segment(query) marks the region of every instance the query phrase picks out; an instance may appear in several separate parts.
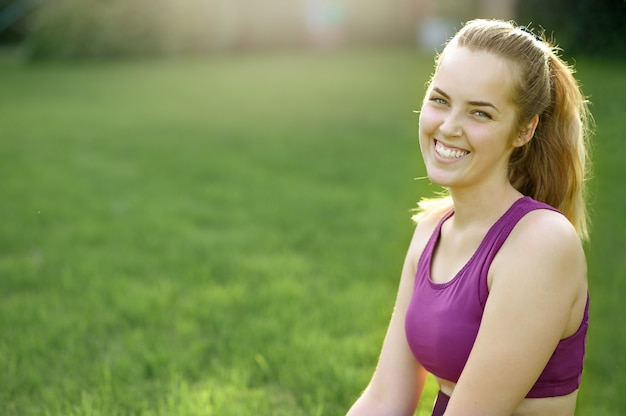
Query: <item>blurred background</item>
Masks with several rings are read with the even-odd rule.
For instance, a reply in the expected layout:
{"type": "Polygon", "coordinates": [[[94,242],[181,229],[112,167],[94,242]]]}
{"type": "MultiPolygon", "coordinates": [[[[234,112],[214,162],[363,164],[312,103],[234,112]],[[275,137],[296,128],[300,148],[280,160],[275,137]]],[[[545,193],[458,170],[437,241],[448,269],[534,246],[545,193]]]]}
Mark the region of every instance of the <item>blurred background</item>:
{"type": "Polygon", "coordinates": [[[537,0],[390,0],[383,3],[369,0],[156,0],[113,0],[105,2],[94,0],[1,0],[0,5],[0,45],[22,45],[31,59],[58,58],[94,58],[148,56],[174,56],[232,51],[307,48],[323,49],[351,46],[415,44],[428,49],[439,46],[462,22],[476,17],[514,19],[519,23],[557,32],[560,45],[571,54],[625,54],[624,2],[620,0],[557,0],[548,2],[537,0]]]}
{"type": "MultiPolygon", "coordinates": [[[[625,188],[626,2],[619,0],[0,0],[0,416],[220,415],[343,415],[371,378],[388,323],[405,254],[413,229],[410,215],[418,200],[438,190],[425,177],[417,141],[417,115],[436,51],[467,20],[478,17],[512,19],[556,38],[589,99],[596,124],[592,141],[593,174],[589,182],[592,224],[591,241],[586,245],[591,303],[588,353],[576,415],[610,416],[626,414],[626,317],[625,188]]],[[[416,415],[429,416],[437,385],[429,379],[416,415]]]]}

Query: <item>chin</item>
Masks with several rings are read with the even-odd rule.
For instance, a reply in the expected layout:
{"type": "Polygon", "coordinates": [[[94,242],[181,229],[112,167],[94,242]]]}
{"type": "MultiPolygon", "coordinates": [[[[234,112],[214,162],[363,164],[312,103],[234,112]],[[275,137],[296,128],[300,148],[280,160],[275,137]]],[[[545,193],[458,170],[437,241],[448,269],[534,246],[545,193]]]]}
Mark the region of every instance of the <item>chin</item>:
{"type": "Polygon", "coordinates": [[[447,188],[454,185],[454,181],[451,181],[442,179],[435,177],[433,177],[429,175],[428,178],[431,183],[438,186],[447,188]]]}
{"type": "Polygon", "coordinates": [[[443,174],[439,174],[436,172],[429,172],[427,169],[427,176],[430,182],[436,185],[444,187],[448,187],[452,185],[456,182],[454,178],[450,178],[448,172],[443,174]]]}

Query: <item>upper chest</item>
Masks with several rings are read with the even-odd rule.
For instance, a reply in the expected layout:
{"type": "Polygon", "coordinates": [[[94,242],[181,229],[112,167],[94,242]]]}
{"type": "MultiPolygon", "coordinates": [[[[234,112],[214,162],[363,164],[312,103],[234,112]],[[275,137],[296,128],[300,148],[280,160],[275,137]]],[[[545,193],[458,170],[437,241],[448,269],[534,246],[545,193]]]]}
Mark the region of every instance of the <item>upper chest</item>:
{"type": "Polygon", "coordinates": [[[481,246],[489,230],[487,227],[477,227],[472,229],[461,231],[455,230],[453,226],[446,222],[442,226],[431,255],[430,270],[430,279],[435,283],[442,284],[450,281],[456,277],[474,258],[480,255],[481,246]]]}

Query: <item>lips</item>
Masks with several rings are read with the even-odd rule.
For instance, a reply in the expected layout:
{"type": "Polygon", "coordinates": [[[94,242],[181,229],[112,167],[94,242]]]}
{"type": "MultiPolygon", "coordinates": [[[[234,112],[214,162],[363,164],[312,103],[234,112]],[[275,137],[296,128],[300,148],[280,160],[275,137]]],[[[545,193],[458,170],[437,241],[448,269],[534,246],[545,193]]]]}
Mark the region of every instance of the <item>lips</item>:
{"type": "Polygon", "coordinates": [[[445,159],[457,159],[469,154],[469,152],[461,149],[449,147],[445,145],[439,141],[436,141],[435,152],[441,157],[445,159]]]}

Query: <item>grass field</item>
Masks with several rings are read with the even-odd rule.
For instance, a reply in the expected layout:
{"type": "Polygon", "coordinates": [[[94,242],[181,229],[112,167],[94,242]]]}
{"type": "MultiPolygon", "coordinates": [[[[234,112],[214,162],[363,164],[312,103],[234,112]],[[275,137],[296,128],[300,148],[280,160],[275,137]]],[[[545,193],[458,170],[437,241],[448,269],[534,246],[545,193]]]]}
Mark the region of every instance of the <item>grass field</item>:
{"type": "MultiPolygon", "coordinates": [[[[235,55],[184,61],[26,65],[10,60],[0,60],[0,415],[342,415],[367,382],[373,370],[392,307],[402,261],[412,230],[409,214],[418,198],[433,191],[426,181],[413,180],[423,174],[416,137],[417,121],[415,114],[432,61],[408,49],[320,54],[279,54],[235,55]]],[[[579,401],[579,415],[617,415],[626,410],[626,326],[620,321],[626,314],[626,258],[623,254],[626,229],[623,161],[625,64],[580,60],[579,73],[599,126],[595,144],[594,229],[588,252],[592,305],[587,364],[579,401]]],[[[426,415],[435,391],[431,381],[418,415],[426,415]]]]}

